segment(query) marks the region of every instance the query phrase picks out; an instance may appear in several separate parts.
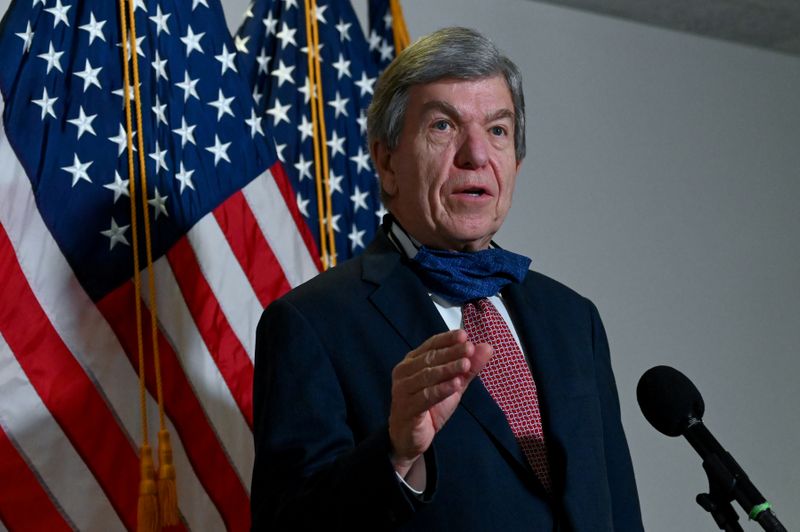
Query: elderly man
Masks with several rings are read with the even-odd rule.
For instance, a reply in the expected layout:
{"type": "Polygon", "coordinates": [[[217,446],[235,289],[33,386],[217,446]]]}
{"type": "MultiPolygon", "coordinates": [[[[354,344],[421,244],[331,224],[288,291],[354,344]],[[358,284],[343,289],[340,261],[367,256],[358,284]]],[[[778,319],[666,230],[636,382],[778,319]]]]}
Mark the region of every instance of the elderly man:
{"type": "Polygon", "coordinates": [[[499,248],[491,241],[510,208],[515,179],[525,152],[523,95],[518,68],[487,39],[473,30],[449,27],[422,39],[403,52],[379,79],[369,114],[369,143],[389,215],[366,253],[315,278],[268,306],[258,327],[254,397],[256,457],[252,490],[253,525],[256,530],[417,530],[446,531],[538,530],[635,531],[642,529],[633,471],[623,431],[605,333],[594,305],[568,288],[528,268],[530,260],[499,248]]]}

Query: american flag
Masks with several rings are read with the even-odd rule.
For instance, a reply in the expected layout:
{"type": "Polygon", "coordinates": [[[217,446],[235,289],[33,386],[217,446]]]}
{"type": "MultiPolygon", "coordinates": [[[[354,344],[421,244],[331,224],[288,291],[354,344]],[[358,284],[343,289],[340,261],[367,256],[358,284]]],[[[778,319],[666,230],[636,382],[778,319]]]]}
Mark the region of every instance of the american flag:
{"type": "MultiPolygon", "coordinates": [[[[117,3],[92,0],[14,0],[0,28],[0,278],[0,530],[118,530],[135,528],[139,470],[137,449],[142,437],[137,380],[132,241],[122,71],[132,60],[123,56],[117,3]]],[[[239,72],[234,41],[227,31],[220,0],[135,0],[136,46],[139,67],[143,128],[134,132],[134,142],[142,135],[148,180],[147,201],[151,223],[164,402],[175,458],[181,527],[198,530],[249,529],[249,488],[253,457],[251,397],[255,325],[263,308],[273,299],[317,273],[320,265],[312,236],[298,210],[294,191],[266,137],[266,120],[239,72]]],[[[150,434],[157,432],[152,348],[145,340],[150,434]]],[[[145,289],[145,325],[152,305],[145,289]]],[[[344,107],[354,121],[356,109],[344,107]]]]}
{"type": "MultiPolygon", "coordinates": [[[[379,185],[371,163],[365,139],[366,125],[366,109],[371,99],[378,71],[370,56],[367,43],[350,2],[330,1],[317,2],[313,17],[317,24],[320,44],[322,95],[326,128],[324,143],[329,154],[330,170],[322,179],[329,179],[336,260],[340,261],[360,253],[372,238],[385,212],[379,200],[379,185]]],[[[308,70],[308,36],[304,2],[295,0],[256,0],[246,12],[245,19],[236,36],[237,62],[252,91],[256,106],[267,122],[265,129],[274,142],[277,153],[285,168],[296,194],[296,201],[318,243],[321,242],[313,150],[313,133],[308,70]]]]}
{"type": "Polygon", "coordinates": [[[394,22],[391,10],[391,0],[369,0],[368,5],[368,17],[369,23],[368,48],[373,61],[378,67],[380,71],[384,70],[394,58],[396,54],[393,32],[393,26],[394,22]]]}

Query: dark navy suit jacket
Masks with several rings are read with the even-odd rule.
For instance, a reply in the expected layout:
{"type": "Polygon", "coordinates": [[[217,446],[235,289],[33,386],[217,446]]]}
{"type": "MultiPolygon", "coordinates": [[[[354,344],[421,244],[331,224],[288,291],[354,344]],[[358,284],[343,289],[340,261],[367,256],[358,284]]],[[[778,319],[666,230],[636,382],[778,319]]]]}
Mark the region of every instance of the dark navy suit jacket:
{"type": "Polygon", "coordinates": [[[642,529],[638,500],[628,448],[620,421],[619,405],[605,332],[593,303],[539,273],[529,272],[523,283],[510,285],[501,292],[536,379],[553,477],[553,493],[548,495],[529,466],[504,417],[478,378],[471,383],[459,405],[426,454],[429,487],[421,498],[410,493],[399,484],[388,458],[390,449],[387,426],[391,397],[391,370],[411,350],[446,327],[425,288],[382,232],[361,256],[316,277],[270,305],[262,316],[257,333],[254,394],[256,456],[251,494],[254,530],[348,530],[481,531],[506,530],[615,531],[634,532],[642,529]]]}

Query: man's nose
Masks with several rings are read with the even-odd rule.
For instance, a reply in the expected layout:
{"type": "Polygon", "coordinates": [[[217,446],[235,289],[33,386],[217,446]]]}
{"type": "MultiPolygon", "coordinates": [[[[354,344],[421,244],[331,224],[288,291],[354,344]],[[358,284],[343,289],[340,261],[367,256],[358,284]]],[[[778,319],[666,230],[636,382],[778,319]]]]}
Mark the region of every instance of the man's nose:
{"type": "Polygon", "coordinates": [[[455,157],[455,163],[458,168],[478,168],[482,167],[488,163],[488,146],[484,131],[468,130],[464,132],[463,136],[460,140],[461,143],[455,157]]]}

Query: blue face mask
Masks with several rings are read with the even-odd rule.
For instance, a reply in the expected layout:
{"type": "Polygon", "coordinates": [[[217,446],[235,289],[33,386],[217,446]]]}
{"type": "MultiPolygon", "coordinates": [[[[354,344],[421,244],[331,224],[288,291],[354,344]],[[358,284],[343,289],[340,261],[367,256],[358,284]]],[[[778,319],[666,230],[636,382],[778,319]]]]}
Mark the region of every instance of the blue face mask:
{"type": "Polygon", "coordinates": [[[491,248],[475,252],[458,252],[432,249],[422,246],[411,260],[412,267],[429,290],[454,304],[462,305],[468,301],[495,295],[504,287],[513,282],[521,282],[524,278],[531,262],[529,258],[498,248],[491,248]]]}

